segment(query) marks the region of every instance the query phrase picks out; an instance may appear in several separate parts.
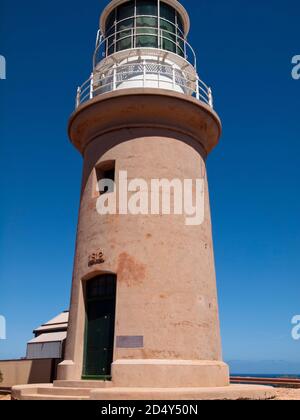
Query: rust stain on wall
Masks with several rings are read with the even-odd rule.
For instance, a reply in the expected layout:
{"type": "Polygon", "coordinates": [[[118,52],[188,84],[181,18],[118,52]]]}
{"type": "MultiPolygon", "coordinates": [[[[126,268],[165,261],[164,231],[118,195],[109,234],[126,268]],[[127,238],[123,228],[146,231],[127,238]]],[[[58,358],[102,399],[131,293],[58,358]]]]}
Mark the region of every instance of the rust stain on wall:
{"type": "Polygon", "coordinates": [[[95,200],[91,201],[90,201],[88,205],[88,209],[90,210],[94,210],[95,209],[96,211],[96,205],[94,201],[95,200]]]}
{"type": "Polygon", "coordinates": [[[143,356],[146,359],[180,359],[181,357],[182,356],[178,353],[173,351],[164,350],[166,351],[154,350],[150,349],[146,350],[142,350],[143,356]]]}
{"type": "Polygon", "coordinates": [[[117,270],[118,276],[118,282],[125,283],[128,287],[142,284],[146,274],[146,266],[136,261],[135,258],[124,252],[124,253],[120,254],[118,261],[118,266],[117,270]]]}
{"type": "Polygon", "coordinates": [[[189,327],[194,328],[192,327],[204,328],[208,328],[209,326],[209,324],[207,323],[195,323],[188,321],[183,321],[179,322],[173,323],[170,324],[176,327],[189,327]]]}

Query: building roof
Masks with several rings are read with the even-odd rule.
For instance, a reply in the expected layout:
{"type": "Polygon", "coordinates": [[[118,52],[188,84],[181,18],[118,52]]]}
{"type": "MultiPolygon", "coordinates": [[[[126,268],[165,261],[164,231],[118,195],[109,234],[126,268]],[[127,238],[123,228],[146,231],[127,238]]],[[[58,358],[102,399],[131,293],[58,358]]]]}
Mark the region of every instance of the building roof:
{"type": "Polygon", "coordinates": [[[42,334],[37,337],[34,338],[27,343],[28,344],[48,343],[56,342],[60,342],[66,339],[67,333],[66,331],[60,331],[62,332],[58,332],[48,333],[42,334]]]}
{"type": "Polygon", "coordinates": [[[49,332],[66,331],[68,326],[69,312],[70,311],[65,311],[60,314],[54,318],[44,324],[43,324],[34,330],[33,333],[37,335],[38,334],[46,332],[49,332]]]}

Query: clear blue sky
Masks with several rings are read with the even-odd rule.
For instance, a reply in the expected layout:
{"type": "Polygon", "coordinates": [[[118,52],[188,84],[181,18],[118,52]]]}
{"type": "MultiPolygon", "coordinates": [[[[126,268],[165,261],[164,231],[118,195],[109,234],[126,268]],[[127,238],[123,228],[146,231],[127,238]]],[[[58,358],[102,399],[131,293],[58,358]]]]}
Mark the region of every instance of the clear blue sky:
{"type": "MultiPolygon", "coordinates": [[[[190,12],[192,25],[189,39],[197,52],[200,76],[214,88],[216,109],[222,118],[224,133],[220,144],[210,157],[208,164],[224,356],[226,360],[283,360],[289,362],[300,362],[300,343],[291,339],[291,318],[300,312],[300,198],[299,194],[300,180],[300,82],[291,78],[291,57],[300,53],[299,32],[300,0],[199,0],[182,2],[190,12]]],[[[68,307],[69,301],[82,165],[81,158],[69,143],[66,131],[67,120],[73,109],[76,87],[89,77],[99,14],[107,2],[98,0],[48,1],[2,0],[0,8],[0,53],[7,58],[7,81],[0,81],[0,162],[1,166],[0,249],[0,313],[7,318],[8,339],[0,342],[0,358],[24,356],[26,341],[32,337],[32,329],[68,307]]]]}

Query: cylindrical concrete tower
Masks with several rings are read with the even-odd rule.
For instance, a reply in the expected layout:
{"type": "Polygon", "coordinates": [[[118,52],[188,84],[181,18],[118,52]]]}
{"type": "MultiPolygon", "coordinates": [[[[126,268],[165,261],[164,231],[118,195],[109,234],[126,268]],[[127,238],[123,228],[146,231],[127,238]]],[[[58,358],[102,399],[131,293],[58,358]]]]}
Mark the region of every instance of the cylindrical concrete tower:
{"type": "MultiPolygon", "coordinates": [[[[113,0],[102,13],[96,46],[92,76],[84,86],[78,89],[76,109],[70,120],[69,129],[70,139],[84,157],[82,189],[70,312],[70,319],[66,350],[66,360],[59,366],[59,379],[66,380],[97,379],[111,381],[114,387],[153,387],[160,388],[225,386],[229,384],[228,368],[222,361],[209,200],[205,163],[208,154],[218,142],[221,131],[220,121],[213,109],[211,90],[197,76],[195,54],[186,39],[189,28],[189,16],[177,0],[113,0]],[[201,224],[187,225],[185,214],[127,214],[118,202],[116,214],[100,215],[96,208],[99,198],[118,201],[120,190],[120,173],[127,173],[128,181],[143,179],[150,185],[151,180],[204,180],[204,219],[201,224]],[[99,193],[98,183],[104,178],[114,180],[117,187],[99,193]]],[[[172,188],[170,198],[176,194],[172,188]]]]}
{"type": "Polygon", "coordinates": [[[186,39],[189,29],[189,16],[177,0],[112,0],[102,13],[94,57],[93,74],[77,92],[76,107],[69,124],[69,134],[73,144],[83,156],[84,162],[69,322],[64,361],[59,365],[58,379],[54,384],[41,387],[15,387],[12,394],[15,399],[67,398],[72,399],[142,399],[146,400],[228,398],[266,398],[274,395],[273,391],[262,387],[230,386],[228,367],[222,361],[210,211],[206,169],[206,157],[218,143],[222,124],[213,109],[211,90],[198,78],[195,54],[186,39]]]}

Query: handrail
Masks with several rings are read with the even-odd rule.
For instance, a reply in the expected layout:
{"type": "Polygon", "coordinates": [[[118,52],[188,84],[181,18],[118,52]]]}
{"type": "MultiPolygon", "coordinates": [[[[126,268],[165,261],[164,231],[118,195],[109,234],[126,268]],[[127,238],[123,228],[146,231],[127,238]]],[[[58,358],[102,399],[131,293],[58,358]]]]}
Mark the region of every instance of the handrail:
{"type": "MultiPolygon", "coordinates": [[[[160,21],[164,21],[169,24],[171,24],[174,28],[179,30],[183,37],[185,37],[185,36],[184,32],[180,29],[179,25],[177,25],[173,22],[167,19],[157,15],[133,15],[117,21],[114,22],[114,23],[110,28],[106,30],[106,33],[110,32],[112,28],[116,27],[117,25],[126,21],[140,18],[149,18],[160,19],[160,21]]],[[[176,35],[176,33],[172,33],[175,35],[176,35]]],[[[156,27],[152,27],[155,28],[156,30],[156,27]]]]}
{"type": "Polygon", "coordinates": [[[177,68],[175,66],[144,61],[145,62],[134,62],[121,65],[116,65],[103,73],[95,71],[85,83],[77,89],[76,104],[76,109],[82,104],[95,97],[102,94],[124,88],[124,83],[126,88],[135,87],[146,87],[168,89],[177,91],[177,89],[188,96],[192,96],[213,108],[213,97],[211,88],[206,85],[198,76],[196,72],[185,71],[177,68]]]}
{"type": "MultiPolygon", "coordinates": [[[[134,34],[134,28],[126,29],[119,31],[112,35],[102,40],[102,44],[107,41],[107,48],[109,49],[114,46],[119,42],[123,41],[124,39],[131,38],[133,39],[134,47],[136,47],[136,40],[132,37],[149,36],[153,36],[156,38],[160,37],[161,40],[164,39],[172,43],[181,50],[185,57],[185,51],[181,47],[179,43],[165,36],[165,34],[169,34],[173,37],[175,37],[173,33],[167,30],[161,29],[156,33],[144,32],[139,32],[142,30],[149,31],[150,29],[157,30],[156,28],[142,27],[138,27],[138,33],[134,34]],[[125,35],[121,38],[115,36],[123,33],[127,33],[130,31],[130,35],[125,35]],[[113,38],[113,42],[109,42],[110,38],[113,38]]],[[[177,37],[183,42],[184,40],[183,38],[177,37]]],[[[193,50],[194,59],[196,59],[196,56],[193,50]]]]}
{"type": "MultiPolygon", "coordinates": [[[[126,39],[132,39],[128,50],[136,48],[136,43],[137,37],[144,36],[151,36],[158,39],[158,49],[161,49],[165,51],[170,51],[160,47],[163,45],[163,40],[167,41],[173,44],[176,50],[175,55],[177,52],[177,48],[181,50],[182,54],[181,56],[189,62],[197,69],[197,60],[195,52],[192,47],[184,36],[183,37],[173,32],[161,28],[160,25],[156,26],[136,26],[136,19],[134,26],[117,31],[117,25],[127,20],[138,18],[158,18],[157,16],[147,15],[136,15],[116,22],[111,28],[115,28],[115,31],[111,34],[107,36],[102,34],[99,38],[99,32],[97,36],[96,46],[93,58],[93,66],[96,67],[103,58],[109,56],[109,49],[113,47],[113,53],[117,52],[117,44],[126,39]],[[156,31],[153,33],[149,33],[150,30],[156,31]],[[143,30],[144,32],[139,32],[143,30]]],[[[175,24],[163,18],[160,19],[172,24],[175,28],[181,30],[175,24]]],[[[127,49],[121,50],[126,51],[127,49]]],[[[109,33],[108,29],[107,33],[109,33]]]]}

